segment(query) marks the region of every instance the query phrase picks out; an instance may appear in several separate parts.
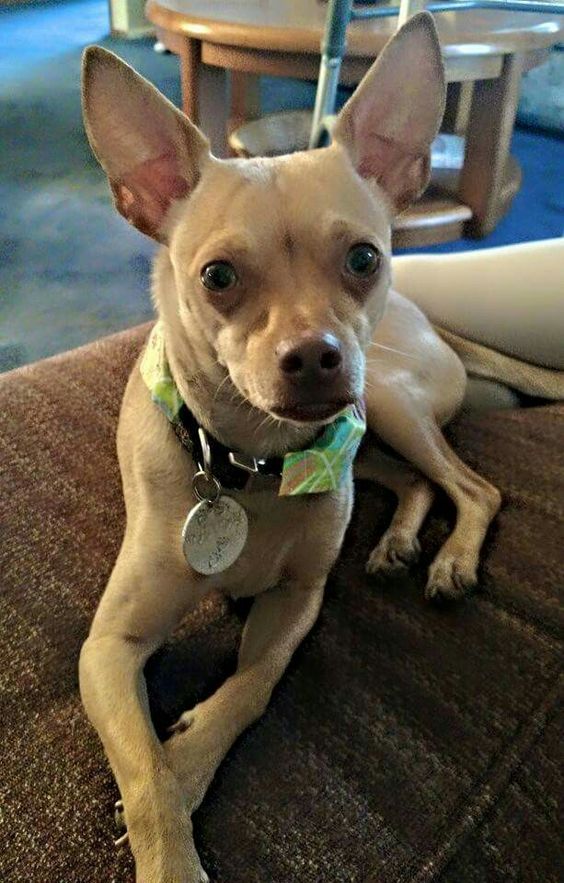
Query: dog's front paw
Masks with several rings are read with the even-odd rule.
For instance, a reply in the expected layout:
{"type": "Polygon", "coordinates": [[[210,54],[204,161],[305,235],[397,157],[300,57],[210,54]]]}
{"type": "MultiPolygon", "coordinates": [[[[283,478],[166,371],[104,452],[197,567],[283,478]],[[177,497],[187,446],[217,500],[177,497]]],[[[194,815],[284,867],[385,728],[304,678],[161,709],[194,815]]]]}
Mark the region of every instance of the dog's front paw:
{"type": "Polygon", "coordinates": [[[136,874],[136,883],[209,883],[209,878],[203,869],[193,841],[192,823],[184,801],[180,786],[172,772],[161,770],[155,784],[141,789],[136,789],[115,804],[116,824],[127,829],[117,843],[128,842],[135,858],[136,874]]]}
{"type": "Polygon", "coordinates": [[[420,546],[417,538],[389,528],[383,535],[368,559],[366,570],[368,574],[394,574],[407,568],[418,560],[420,552],[420,546]]]}
{"type": "Polygon", "coordinates": [[[147,858],[138,852],[135,856],[136,862],[136,872],[135,883],[210,883],[209,877],[203,868],[198,855],[193,845],[184,844],[181,846],[177,842],[169,844],[167,855],[162,855],[155,860],[154,856],[147,858]]]}
{"type": "Polygon", "coordinates": [[[430,567],[425,593],[425,599],[432,601],[457,601],[462,599],[477,586],[476,561],[466,559],[462,556],[446,555],[439,554],[430,567]]]}
{"type": "Polygon", "coordinates": [[[170,868],[159,869],[156,873],[144,867],[139,867],[136,872],[135,883],[210,883],[210,878],[204,870],[197,860],[197,867],[191,869],[170,867],[170,868]]]}

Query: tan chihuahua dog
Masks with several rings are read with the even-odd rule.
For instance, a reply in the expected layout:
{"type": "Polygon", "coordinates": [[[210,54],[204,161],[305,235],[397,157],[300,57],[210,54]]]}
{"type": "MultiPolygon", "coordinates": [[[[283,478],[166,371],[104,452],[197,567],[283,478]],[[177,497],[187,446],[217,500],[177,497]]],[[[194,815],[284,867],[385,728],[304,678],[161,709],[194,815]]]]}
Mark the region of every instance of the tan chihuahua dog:
{"type": "MultiPolygon", "coordinates": [[[[400,500],[391,524],[370,557],[367,570],[387,572],[415,561],[419,549],[417,535],[433,501],[433,485],[439,485],[457,505],[457,524],[430,568],[426,597],[457,598],[475,583],[480,549],[489,524],[500,504],[499,492],[465,466],[449,448],[439,428],[455,414],[465,394],[465,368],[416,307],[390,289],[390,219],[422,193],[429,179],[429,152],[443,115],[445,91],[441,54],[432,18],[424,13],[414,17],[391,40],[338,117],[330,148],[278,158],[221,161],[211,156],[204,135],[148,83],[113,55],[94,46],[85,53],[84,112],[90,144],[107,174],[118,210],[133,224],[163,245],[155,263],[153,290],[172,378],[194,421],[238,458],[253,462],[306,448],[345,406],[365,399],[369,428],[385,445],[366,444],[357,459],[358,474],[391,488],[400,500]]],[[[192,481],[198,467],[154,402],[137,365],[127,386],[118,428],[118,447],[128,520],[122,548],[80,657],[80,688],[87,714],[100,735],[119,786],[139,883],[193,883],[207,879],[193,844],[191,818],[223,757],[239,734],[264,712],[272,691],[320,611],[326,579],[338,555],[353,507],[353,478],[350,466],[336,491],[298,496],[278,496],[280,477],[254,474],[242,490],[228,492],[247,514],[248,537],[239,557],[223,572],[204,575],[186,562],[180,537],[187,514],[197,503],[192,481]],[[164,745],[158,740],[149,717],[143,665],[185,615],[212,589],[234,596],[256,596],[243,633],[237,670],[214,695],[183,715],[164,745]]]]}

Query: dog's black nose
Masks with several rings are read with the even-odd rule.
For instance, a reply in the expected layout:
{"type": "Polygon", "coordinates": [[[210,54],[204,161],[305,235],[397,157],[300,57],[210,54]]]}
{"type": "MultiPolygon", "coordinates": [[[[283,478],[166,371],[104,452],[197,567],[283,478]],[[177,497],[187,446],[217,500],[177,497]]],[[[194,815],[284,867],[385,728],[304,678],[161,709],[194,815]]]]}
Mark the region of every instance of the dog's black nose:
{"type": "Polygon", "coordinates": [[[335,379],[341,368],[342,362],[341,343],[335,336],[329,333],[315,333],[308,331],[296,337],[281,341],[276,350],[281,371],[289,379],[299,382],[327,382],[335,379]]]}

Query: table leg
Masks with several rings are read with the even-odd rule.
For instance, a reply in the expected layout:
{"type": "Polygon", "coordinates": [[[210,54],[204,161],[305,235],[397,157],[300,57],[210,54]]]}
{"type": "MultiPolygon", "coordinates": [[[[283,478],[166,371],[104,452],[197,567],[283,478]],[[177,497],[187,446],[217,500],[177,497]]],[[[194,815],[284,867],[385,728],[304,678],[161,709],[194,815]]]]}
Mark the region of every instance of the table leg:
{"type": "Polygon", "coordinates": [[[212,151],[218,157],[227,156],[226,123],[227,112],[226,89],[226,72],[222,69],[208,66],[202,63],[202,49],[200,40],[175,35],[171,37],[167,31],[167,46],[179,55],[182,96],[182,109],[191,120],[202,129],[209,139],[212,151]]]}
{"type": "Polygon", "coordinates": [[[441,128],[442,132],[464,136],[467,128],[473,89],[473,82],[454,82],[448,84],[446,108],[441,128]]]}
{"type": "Polygon", "coordinates": [[[231,70],[230,75],[230,103],[229,116],[227,124],[228,135],[246,121],[258,118],[260,114],[260,78],[254,74],[231,70]]]}
{"type": "Polygon", "coordinates": [[[466,234],[478,238],[488,235],[495,227],[507,205],[507,201],[502,194],[509,155],[509,149],[516,114],[523,61],[520,55],[509,55],[504,58],[501,76],[495,79],[475,81],[467,129],[464,166],[461,172],[458,195],[461,201],[472,209],[473,219],[467,223],[466,234]]]}
{"type": "Polygon", "coordinates": [[[198,126],[200,121],[199,96],[199,86],[201,63],[201,43],[197,40],[186,38],[180,41],[178,49],[180,57],[180,66],[183,112],[198,126]]]}

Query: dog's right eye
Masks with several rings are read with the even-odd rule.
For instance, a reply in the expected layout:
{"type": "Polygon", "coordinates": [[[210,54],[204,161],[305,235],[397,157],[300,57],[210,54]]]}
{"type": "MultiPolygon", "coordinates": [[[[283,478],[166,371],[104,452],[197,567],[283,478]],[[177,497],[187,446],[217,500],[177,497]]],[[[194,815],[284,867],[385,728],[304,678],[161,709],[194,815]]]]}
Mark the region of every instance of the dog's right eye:
{"type": "Polygon", "coordinates": [[[358,243],[349,249],[346,259],[345,266],[348,273],[360,279],[369,277],[375,274],[380,267],[382,260],[381,252],[374,246],[369,243],[358,243]]]}
{"type": "Polygon", "coordinates": [[[202,283],[209,291],[220,292],[226,291],[232,288],[237,284],[238,278],[235,269],[229,262],[223,261],[217,261],[208,264],[202,268],[200,279],[202,283]]]}

